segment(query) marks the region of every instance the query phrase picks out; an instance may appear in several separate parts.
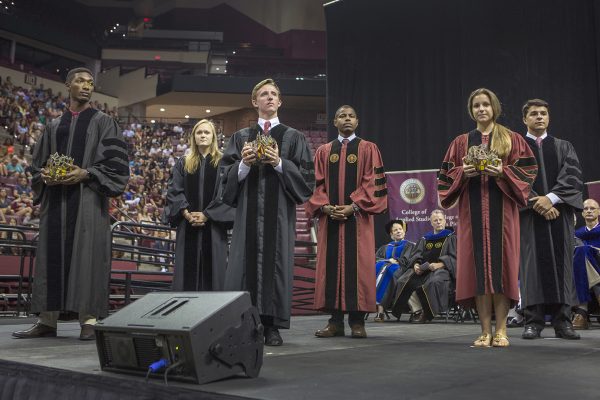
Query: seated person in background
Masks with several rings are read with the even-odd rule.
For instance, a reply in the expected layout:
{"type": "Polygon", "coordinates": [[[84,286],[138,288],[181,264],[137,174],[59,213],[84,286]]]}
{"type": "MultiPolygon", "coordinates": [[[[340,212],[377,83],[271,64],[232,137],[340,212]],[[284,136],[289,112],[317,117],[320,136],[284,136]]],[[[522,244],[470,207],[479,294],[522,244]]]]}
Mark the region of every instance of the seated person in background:
{"type": "Polygon", "coordinates": [[[13,156],[10,163],[6,166],[7,171],[10,176],[21,174],[25,172],[23,167],[19,162],[18,158],[15,156],[13,156]]]}
{"type": "Polygon", "coordinates": [[[404,239],[406,232],[406,223],[402,220],[399,219],[388,222],[385,226],[386,230],[390,235],[392,241],[389,243],[380,247],[376,253],[376,291],[377,313],[374,320],[376,322],[384,322],[385,310],[383,304],[388,304],[393,298],[393,292],[394,284],[390,285],[393,280],[394,273],[400,269],[402,273],[406,271],[408,261],[415,244],[404,239]]]}
{"type": "Polygon", "coordinates": [[[25,193],[28,195],[30,195],[32,191],[31,187],[26,177],[22,176],[18,178],[18,183],[15,188],[17,194],[19,195],[23,193],[25,193]]]}
{"type": "Polygon", "coordinates": [[[3,188],[0,188],[0,211],[6,214],[12,214],[11,205],[11,201],[8,197],[8,191],[5,187],[1,187],[3,188]]]}
{"type": "Polygon", "coordinates": [[[20,196],[14,199],[11,204],[12,214],[19,216],[23,216],[27,214],[32,212],[33,207],[33,203],[31,198],[25,193],[21,193],[20,196]]]}
{"type": "Polygon", "coordinates": [[[7,167],[8,162],[6,156],[2,157],[0,157],[0,176],[8,176],[9,174],[7,167]]]}
{"type": "Polygon", "coordinates": [[[580,304],[575,310],[573,321],[573,329],[589,329],[588,302],[592,299],[590,293],[591,290],[600,304],[600,226],[599,221],[600,207],[597,201],[593,199],[586,199],[583,204],[583,210],[582,214],[585,220],[586,225],[576,230],[575,235],[579,242],[575,248],[573,265],[574,269],[574,277],[578,300],[580,304]]]}
{"type": "Polygon", "coordinates": [[[448,303],[451,287],[455,279],[456,247],[456,237],[452,230],[444,229],[446,222],[445,214],[440,210],[434,210],[430,216],[430,221],[434,231],[425,235],[417,242],[408,262],[408,270],[401,275],[396,274],[396,291],[392,309],[392,313],[397,317],[409,309],[409,299],[411,304],[414,315],[411,321],[417,323],[425,323],[433,319],[435,315],[448,309],[448,303]],[[416,293],[416,297],[410,298],[416,293]]]}

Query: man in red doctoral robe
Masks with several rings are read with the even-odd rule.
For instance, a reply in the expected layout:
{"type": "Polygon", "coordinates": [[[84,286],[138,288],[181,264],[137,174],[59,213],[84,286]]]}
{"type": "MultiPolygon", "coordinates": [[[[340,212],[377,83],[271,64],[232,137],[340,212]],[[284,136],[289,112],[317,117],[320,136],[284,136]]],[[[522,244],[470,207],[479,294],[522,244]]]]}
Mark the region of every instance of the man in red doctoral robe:
{"type": "Polygon", "coordinates": [[[351,106],[343,105],[336,111],[334,122],[339,134],[337,139],[318,148],[315,157],[315,171],[316,185],[315,192],[306,205],[307,215],[318,218],[318,240],[315,297],[315,308],[332,313],[328,325],[314,334],[318,337],[344,336],[344,313],[348,311],[352,337],[365,339],[364,317],[367,312],[374,312],[376,307],[375,256],[373,251],[375,247],[373,214],[378,214],[387,210],[387,191],[382,159],[378,148],[374,143],[358,138],[354,132],[359,122],[355,111],[351,106]]]}

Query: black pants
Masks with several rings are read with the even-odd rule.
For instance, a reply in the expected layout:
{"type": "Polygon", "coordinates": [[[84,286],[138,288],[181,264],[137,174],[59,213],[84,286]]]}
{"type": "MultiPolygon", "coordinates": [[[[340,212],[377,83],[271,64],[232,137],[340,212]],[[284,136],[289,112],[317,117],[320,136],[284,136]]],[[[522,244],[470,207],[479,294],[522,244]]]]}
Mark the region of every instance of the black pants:
{"type": "MultiPolygon", "coordinates": [[[[348,313],[349,315],[348,322],[350,326],[359,325],[364,326],[365,320],[366,312],[356,311],[349,311],[348,313]]],[[[344,312],[339,310],[331,311],[331,317],[329,320],[330,324],[338,326],[343,327],[344,323],[344,312]]]]}
{"type": "Polygon", "coordinates": [[[572,325],[571,320],[571,306],[564,304],[536,304],[538,305],[529,306],[524,309],[524,322],[525,326],[532,326],[540,330],[544,329],[545,325],[545,315],[552,315],[552,325],[556,331],[572,325]]]}

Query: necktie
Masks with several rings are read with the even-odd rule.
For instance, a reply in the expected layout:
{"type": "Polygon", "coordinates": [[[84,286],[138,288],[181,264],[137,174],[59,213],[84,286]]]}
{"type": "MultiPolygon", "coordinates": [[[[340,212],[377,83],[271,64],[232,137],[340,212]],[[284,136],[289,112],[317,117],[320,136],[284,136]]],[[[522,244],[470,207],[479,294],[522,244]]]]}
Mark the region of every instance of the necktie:
{"type": "Polygon", "coordinates": [[[265,121],[263,130],[263,134],[265,135],[269,135],[270,128],[271,126],[271,122],[269,121],[265,121]]]}
{"type": "Polygon", "coordinates": [[[343,139],[342,141],[342,145],[345,146],[349,143],[349,139],[345,138],[347,139],[343,139]]]}
{"type": "Polygon", "coordinates": [[[537,137],[536,140],[537,147],[540,148],[542,147],[542,143],[543,139],[541,137],[537,137]]]}

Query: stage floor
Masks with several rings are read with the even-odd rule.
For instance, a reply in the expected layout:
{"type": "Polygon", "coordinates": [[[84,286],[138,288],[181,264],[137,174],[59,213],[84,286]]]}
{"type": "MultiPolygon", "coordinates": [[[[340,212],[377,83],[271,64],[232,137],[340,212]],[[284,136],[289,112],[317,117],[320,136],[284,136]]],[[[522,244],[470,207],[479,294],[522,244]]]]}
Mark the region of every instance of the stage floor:
{"type": "MultiPolygon", "coordinates": [[[[574,341],[553,338],[554,331],[549,325],[542,333],[543,339],[527,341],[520,338],[522,328],[508,329],[512,347],[505,349],[469,347],[479,332],[479,326],[471,322],[457,323],[437,320],[425,325],[416,325],[405,322],[367,323],[368,339],[352,339],[348,337],[321,339],[314,337],[314,331],[326,325],[326,316],[293,317],[291,330],[283,332],[284,346],[277,348],[265,347],[264,363],[259,377],[254,379],[240,377],[202,385],[195,385],[170,382],[171,387],[259,399],[327,399],[338,398],[361,399],[506,399],[510,397],[540,399],[598,399],[600,389],[596,386],[600,361],[600,326],[595,321],[592,329],[581,332],[582,340],[574,341]]],[[[0,323],[0,359],[77,372],[98,377],[110,377],[140,383],[144,378],[100,371],[95,343],[78,341],[79,327],[75,322],[59,324],[59,339],[11,339],[11,331],[25,328],[32,320],[1,318],[0,323]]],[[[152,380],[154,385],[164,385],[160,380],[152,380]]]]}

